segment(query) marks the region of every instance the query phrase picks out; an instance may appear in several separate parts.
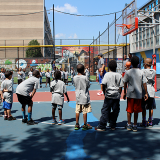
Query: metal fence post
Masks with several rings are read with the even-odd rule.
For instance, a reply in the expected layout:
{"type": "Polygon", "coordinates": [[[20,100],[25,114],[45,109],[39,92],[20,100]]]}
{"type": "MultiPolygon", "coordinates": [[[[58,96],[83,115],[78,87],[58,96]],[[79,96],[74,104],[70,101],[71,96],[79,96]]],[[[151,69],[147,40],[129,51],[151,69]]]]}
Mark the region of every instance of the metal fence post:
{"type": "Polygon", "coordinates": [[[19,48],[18,46],[17,51],[18,63],[18,72],[19,70],[19,48]]]}
{"type": "MultiPolygon", "coordinates": [[[[108,61],[107,65],[108,67],[109,59],[109,21],[108,23],[108,61]]],[[[109,66],[108,68],[108,73],[109,71],[109,66]]]]}
{"type": "MultiPolygon", "coordinates": [[[[100,30],[99,32],[99,46],[100,44],[100,30]]],[[[100,45],[99,47],[99,54],[100,52],[100,45]]]]}

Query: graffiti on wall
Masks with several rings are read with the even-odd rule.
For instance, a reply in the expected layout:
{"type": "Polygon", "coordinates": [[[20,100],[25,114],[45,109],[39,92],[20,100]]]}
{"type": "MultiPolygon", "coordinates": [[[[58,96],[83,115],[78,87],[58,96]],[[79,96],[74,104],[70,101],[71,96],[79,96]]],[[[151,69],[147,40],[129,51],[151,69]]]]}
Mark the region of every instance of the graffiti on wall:
{"type": "Polygon", "coordinates": [[[0,59],[0,67],[3,67],[10,70],[15,70],[15,59],[0,59]]]}

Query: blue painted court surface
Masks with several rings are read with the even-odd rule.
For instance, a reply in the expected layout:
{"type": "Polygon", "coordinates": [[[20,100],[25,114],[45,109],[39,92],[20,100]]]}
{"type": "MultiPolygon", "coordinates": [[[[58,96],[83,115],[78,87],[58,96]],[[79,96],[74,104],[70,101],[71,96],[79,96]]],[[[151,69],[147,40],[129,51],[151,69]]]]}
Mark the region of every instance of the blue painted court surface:
{"type": "MultiPolygon", "coordinates": [[[[14,103],[12,110],[12,115],[18,119],[10,122],[8,121],[4,121],[2,116],[0,119],[0,160],[71,160],[87,159],[110,160],[144,160],[148,159],[152,160],[156,160],[160,159],[160,99],[156,99],[157,108],[154,112],[153,128],[139,128],[138,132],[134,132],[125,130],[124,127],[127,122],[126,101],[120,101],[120,112],[117,123],[118,128],[114,131],[107,130],[104,132],[97,132],[93,129],[86,131],[79,130],[74,132],[75,118],[75,110],[76,102],[70,102],[64,104],[63,113],[63,118],[66,122],[66,124],[61,126],[55,125],[51,125],[52,119],[52,114],[51,112],[52,108],[50,102],[40,102],[42,103],[35,102],[33,108],[33,112],[32,116],[34,120],[38,121],[40,124],[32,126],[27,126],[26,124],[22,124],[21,120],[22,118],[21,109],[21,105],[18,103],[14,103]]],[[[101,115],[101,109],[104,101],[91,101],[92,113],[88,113],[88,123],[93,126],[97,126],[101,115]]],[[[98,84],[92,82],[91,90],[97,90],[100,88],[98,84]]],[[[49,91],[49,87],[47,88],[44,87],[38,90],[42,92],[49,91]]],[[[71,86],[67,86],[68,91],[70,90],[74,90],[74,87],[70,85],[71,86]]],[[[80,124],[83,125],[82,113],[80,119],[80,124]]],[[[141,114],[139,114],[138,123],[142,122],[141,121],[141,114]]],[[[57,121],[58,119],[58,111],[56,111],[57,121]]],[[[0,113],[4,112],[0,108],[0,113]]],[[[147,119],[148,117],[148,111],[147,113],[147,119]]],[[[157,95],[160,94],[158,91],[157,95]]]]}

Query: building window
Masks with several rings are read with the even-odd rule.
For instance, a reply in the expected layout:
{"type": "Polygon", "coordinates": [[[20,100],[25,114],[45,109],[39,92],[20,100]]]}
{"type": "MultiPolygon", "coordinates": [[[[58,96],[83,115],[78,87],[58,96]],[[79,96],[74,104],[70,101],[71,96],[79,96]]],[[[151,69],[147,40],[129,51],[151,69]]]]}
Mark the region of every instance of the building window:
{"type": "Polygon", "coordinates": [[[159,25],[157,25],[156,28],[156,35],[159,35],[159,25]]]}
{"type": "Polygon", "coordinates": [[[136,50],[138,50],[138,42],[136,42],[136,50]]]}
{"type": "Polygon", "coordinates": [[[151,38],[151,48],[153,45],[153,38],[151,38]]]}
{"type": "Polygon", "coordinates": [[[142,41],[140,41],[139,44],[139,49],[142,49],[142,41]]]}
{"type": "Polygon", "coordinates": [[[147,39],[147,47],[150,47],[150,39],[147,39]]]}
{"type": "Polygon", "coordinates": [[[156,45],[159,45],[159,36],[156,36],[156,45]]]}
{"type": "Polygon", "coordinates": [[[142,38],[142,32],[139,32],[139,39],[141,42],[142,38]]]}
{"type": "Polygon", "coordinates": [[[147,38],[146,37],[146,34],[144,29],[143,34],[143,39],[147,38]]]}
{"type": "Polygon", "coordinates": [[[149,29],[146,30],[147,34],[147,38],[151,37],[150,36],[149,29]]]}
{"type": "Polygon", "coordinates": [[[143,40],[143,48],[146,48],[146,40],[143,40]]]}
{"type": "Polygon", "coordinates": [[[138,40],[138,34],[136,34],[136,43],[138,40]]]}

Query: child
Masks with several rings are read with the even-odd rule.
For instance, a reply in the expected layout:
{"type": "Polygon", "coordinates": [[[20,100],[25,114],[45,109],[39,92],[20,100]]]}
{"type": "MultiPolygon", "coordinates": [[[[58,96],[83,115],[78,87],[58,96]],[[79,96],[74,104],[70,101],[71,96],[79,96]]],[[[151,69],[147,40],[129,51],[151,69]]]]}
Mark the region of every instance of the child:
{"type": "Polygon", "coordinates": [[[68,71],[67,73],[66,69],[64,69],[64,82],[67,86],[68,84],[68,71]]]}
{"type": "Polygon", "coordinates": [[[72,86],[73,84],[73,77],[75,76],[75,72],[72,66],[71,69],[71,74],[72,86]]]}
{"type": "Polygon", "coordinates": [[[111,130],[115,130],[116,124],[117,119],[119,114],[120,108],[120,100],[122,88],[123,83],[122,82],[122,78],[121,74],[117,73],[116,72],[117,64],[115,60],[111,60],[108,64],[108,66],[110,70],[110,72],[106,73],[104,76],[102,83],[103,87],[103,91],[105,95],[105,99],[104,102],[103,107],[101,110],[101,115],[102,113],[98,127],[95,128],[95,130],[100,131],[105,131],[106,129],[107,122],[111,121],[110,122],[110,124],[111,130]],[[111,107],[113,111],[111,112],[111,107]],[[112,113],[112,116],[110,116],[111,114],[112,113]]]}
{"type": "Polygon", "coordinates": [[[59,114],[59,120],[58,125],[64,124],[65,122],[66,121],[62,120],[62,111],[64,100],[64,93],[66,96],[69,103],[69,100],[67,92],[66,87],[63,81],[61,81],[61,73],[60,71],[56,71],[55,74],[55,80],[51,82],[50,88],[50,92],[52,92],[52,100],[51,102],[53,107],[52,108],[52,112],[53,120],[52,124],[55,124],[56,122],[55,115],[55,111],[58,106],[59,114]]]}
{"type": "Polygon", "coordinates": [[[13,100],[13,85],[11,80],[12,78],[12,73],[11,71],[7,71],[5,74],[6,79],[2,82],[1,87],[1,97],[3,100],[4,116],[4,120],[9,120],[7,121],[16,120],[16,118],[11,115],[11,111],[13,100]]]}
{"type": "Polygon", "coordinates": [[[48,68],[46,74],[45,72],[46,80],[46,88],[47,86],[47,82],[49,85],[50,88],[50,79],[51,73],[50,73],[48,68]]]}
{"type": "Polygon", "coordinates": [[[132,68],[126,72],[123,81],[124,79],[124,94],[123,98],[126,99],[126,95],[127,97],[127,110],[126,108],[127,114],[128,122],[126,126],[127,130],[132,130],[135,132],[137,132],[137,125],[138,113],[143,111],[142,110],[141,104],[142,102],[142,85],[143,85],[145,92],[144,100],[146,101],[148,98],[147,87],[146,82],[147,82],[145,77],[142,71],[137,68],[137,67],[139,63],[139,59],[137,56],[133,56],[131,59],[131,63],[133,67],[134,68],[132,68]],[[131,124],[131,115],[134,111],[134,124],[132,128],[131,124]],[[127,88],[127,96],[126,94],[126,87],[127,88]],[[128,89],[127,87],[128,84],[128,89]]]}
{"type": "Polygon", "coordinates": [[[33,72],[33,68],[31,66],[30,71],[28,74],[28,78],[29,78],[33,76],[32,74],[33,72]]]}
{"type": "Polygon", "coordinates": [[[39,68],[40,78],[40,88],[42,88],[42,75],[41,68],[39,68]]]}
{"type": "Polygon", "coordinates": [[[37,123],[33,121],[31,117],[32,115],[32,109],[33,103],[32,99],[38,88],[39,84],[39,78],[40,76],[39,71],[35,70],[34,70],[32,75],[33,76],[29,78],[24,81],[19,85],[18,86],[16,89],[16,93],[18,98],[18,100],[22,105],[22,114],[23,116],[22,123],[27,123],[28,125],[32,125],[37,124],[37,123]],[[25,113],[25,108],[27,104],[28,106],[28,119],[26,118],[25,113]]]}
{"type": "Polygon", "coordinates": [[[62,69],[63,68],[60,68],[61,76],[61,80],[64,81],[64,73],[62,69]]]}
{"type": "Polygon", "coordinates": [[[90,86],[90,83],[86,76],[85,77],[84,70],[84,65],[80,64],[78,64],[77,67],[78,76],[77,74],[73,79],[73,82],[75,87],[76,99],[76,121],[75,130],[79,130],[80,129],[79,120],[79,115],[82,111],[83,113],[84,124],[82,130],[85,130],[93,128],[88,124],[87,123],[87,113],[91,112],[92,108],[91,110],[90,99],[89,90],[88,90],[90,86]]]}
{"type": "MultiPolygon", "coordinates": [[[[0,88],[2,83],[5,79],[5,77],[3,72],[4,70],[4,68],[1,68],[0,79],[0,88]]],[[[1,95],[0,97],[0,104],[2,102],[1,95]]]]}
{"type": "Polygon", "coordinates": [[[26,70],[24,67],[23,72],[23,82],[26,78],[26,74],[25,76],[26,70]]]}
{"type": "Polygon", "coordinates": [[[153,69],[151,69],[152,64],[152,60],[151,58],[147,58],[144,63],[144,68],[146,68],[142,70],[143,73],[147,80],[147,87],[148,95],[149,97],[147,101],[146,102],[143,98],[142,101],[142,110],[143,108],[142,115],[142,123],[139,125],[145,127],[148,125],[150,127],[152,127],[153,126],[152,121],[153,113],[153,109],[156,109],[155,101],[154,96],[155,98],[155,90],[154,85],[155,81],[154,81],[156,73],[157,72],[153,69]],[[146,123],[146,109],[149,109],[149,116],[148,123],[146,123]]]}
{"type": "Polygon", "coordinates": [[[89,69],[88,71],[88,66],[86,66],[85,69],[85,74],[89,81],[90,76],[89,69]]]}
{"type": "Polygon", "coordinates": [[[17,72],[18,76],[18,86],[22,81],[23,79],[23,75],[22,68],[19,68],[19,71],[17,72]]]}
{"type": "Polygon", "coordinates": [[[54,67],[52,72],[51,72],[53,79],[54,80],[55,80],[55,76],[54,76],[56,69],[56,67],[54,67]]]}

